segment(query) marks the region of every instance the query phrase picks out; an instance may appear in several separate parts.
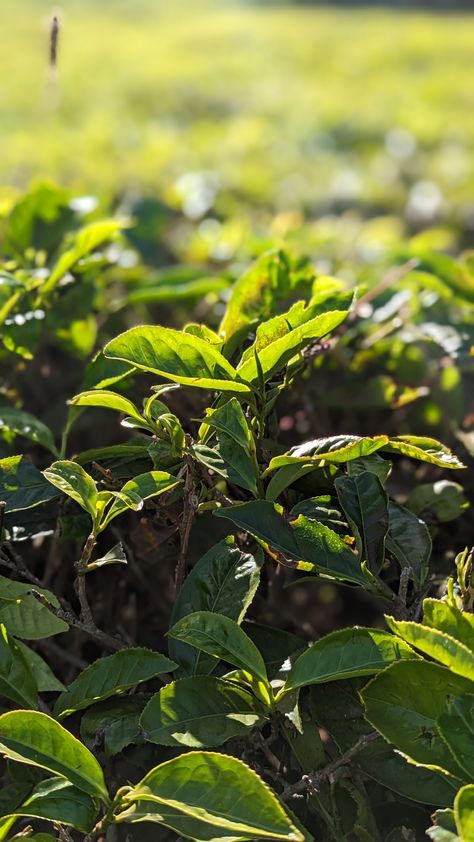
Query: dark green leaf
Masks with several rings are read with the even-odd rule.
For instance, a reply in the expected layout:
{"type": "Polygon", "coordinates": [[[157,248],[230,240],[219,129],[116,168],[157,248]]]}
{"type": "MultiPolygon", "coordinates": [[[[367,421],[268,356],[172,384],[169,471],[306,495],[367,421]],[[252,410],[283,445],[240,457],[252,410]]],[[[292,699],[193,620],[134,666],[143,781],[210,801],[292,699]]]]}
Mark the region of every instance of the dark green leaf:
{"type": "Polygon", "coordinates": [[[173,671],[177,665],[165,656],[144,648],[128,648],[97,660],[80,673],[77,677],[57,699],[54,710],[56,716],[63,717],[136,686],[141,683],[166,672],[173,671]]]}
{"type": "Polygon", "coordinates": [[[136,694],[134,695],[114,698],[93,706],[81,717],[81,738],[91,750],[97,750],[97,747],[103,745],[106,756],[114,756],[132,743],[142,743],[143,739],[139,722],[142,711],[149,699],[149,695],[136,694]]]}
{"type": "Polygon", "coordinates": [[[58,680],[45,660],[35,651],[18,639],[16,642],[24,656],[33,675],[39,692],[62,692],[65,688],[64,684],[58,680]]]}
{"type": "Polygon", "coordinates": [[[428,573],[428,566],[431,555],[432,545],[430,534],[427,525],[415,515],[402,506],[390,500],[389,505],[389,526],[386,538],[386,547],[395,557],[402,568],[411,568],[414,582],[420,587],[425,581],[428,573]]]}
{"type": "Polygon", "coordinates": [[[406,503],[408,509],[418,515],[427,512],[433,513],[439,522],[448,522],[457,518],[469,507],[469,503],[466,499],[462,486],[449,480],[439,480],[438,482],[419,485],[411,492],[406,503]]]}
{"type": "Polygon", "coordinates": [[[299,570],[321,573],[358,584],[365,584],[365,579],[356,556],[336,533],[327,527],[302,515],[291,518],[286,516],[281,506],[267,501],[259,500],[223,508],[213,513],[218,516],[230,519],[240,528],[255,536],[263,545],[268,553],[281,562],[281,553],[290,561],[285,562],[299,570]]]}
{"type": "MultiPolygon", "coordinates": [[[[263,559],[261,552],[254,555],[242,552],[235,543],[233,536],[229,536],[210,549],[197,563],[188,575],[176,599],[171,618],[171,626],[182,618],[197,611],[208,611],[227,616],[238,623],[242,621],[258,587],[263,559]]],[[[209,673],[215,666],[215,659],[206,655],[191,647],[169,638],[169,654],[189,673],[209,673]]]]}
{"type": "Polygon", "coordinates": [[[20,807],[15,810],[15,816],[33,817],[71,826],[84,833],[90,832],[95,824],[97,816],[97,809],[92,798],[86,792],[82,791],[61,777],[53,777],[38,784],[31,795],[20,807]]]}
{"type": "Polygon", "coordinates": [[[438,730],[460,766],[465,770],[469,780],[474,780],[474,695],[465,695],[461,697],[448,697],[446,707],[437,720],[438,730]]]}
{"type": "Polygon", "coordinates": [[[6,512],[14,512],[27,509],[49,501],[58,496],[56,488],[47,481],[39,470],[30,462],[21,456],[12,456],[0,459],[0,500],[6,502],[6,512]]]}
{"type": "Polygon", "coordinates": [[[375,573],[381,568],[385,558],[385,539],[389,525],[388,498],[377,476],[369,471],[365,471],[354,476],[345,475],[336,479],[334,484],[342,507],[346,515],[357,540],[361,561],[366,561],[371,571],[375,573]]]}
{"type": "Polygon", "coordinates": [[[21,410],[9,407],[0,407],[0,431],[4,429],[29,439],[38,444],[40,444],[50,451],[57,456],[57,451],[51,430],[44,424],[29,413],[21,410]]]}
{"type": "Polygon", "coordinates": [[[244,735],[252,728],[263,723],[263,718],[252,695],[234,684],[212,676],[195,676],[167,684],[150,701],[144,710],[140,722],[145,734],[146,740],[160,745],[198,748],[219,746],[232,737],[244,735]]]}
{"type": "Polygon", "coordinates": [[[68,631],[69,627],[67,623],[58,617],[45,605],[37,599],[32,592],[38,592],[43,595],[53,608],[59,608],[59,603],[56,597],[48,590],[28,584],[14,581],[0,575],[0,623],[4,623],[9,633],[21,638],[31,640],[40,639],[68,631]]]}
{"type": "Polygon", "coordinates": [[[444,709],[449,695],[460,695],[473,689],[472,683],[453,674],[446,668],[433,663],[407,660],[394,663],[377,676],[363,689],[361,696],[364,703],[368,721],[390,742],[411,760],[431,768],[443,770],[463,780],[464,773],[439,734],[436,723],[444,709]]]}
{"type": "Polygon", "coordinates": [[[4,625],[0,624],[0,695],[10,699],[22,707],[37,709],[37,686],[34,676],[20,647],[9,635],[4,625]]]}

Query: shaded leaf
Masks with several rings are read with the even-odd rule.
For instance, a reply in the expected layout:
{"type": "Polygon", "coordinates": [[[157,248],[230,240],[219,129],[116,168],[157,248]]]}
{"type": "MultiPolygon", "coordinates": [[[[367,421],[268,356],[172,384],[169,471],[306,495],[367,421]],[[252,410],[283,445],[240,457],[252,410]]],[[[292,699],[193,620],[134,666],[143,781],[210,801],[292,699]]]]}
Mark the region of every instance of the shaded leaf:
{"type": "Polygon", "coordinates": [[[369,471],[365,471],[354,476],[345,475],[336,479],[334,484],[342,507],[348,519],[350,525],[356,537],[361,558],[367,562],[370,570],[377,572],[383,564],[385,557],[385,539],[389,525],[388,498],[377,476],[369,471]]]}
{"type": "Polygon", "coordinates": [[[177,665],[165,656],[151,650],[143,648],[126,648],[106,657],[98,659],[80,673],[77,677],[57,699],[54,710],[56,716],[63,717],[77,711],[122,692],[165,672],[173,671],[177,665]]]}
{"type": "Polygon", "coordinates": [[[302,515],[291,518],[286,516],[281,506],[267,501],[259,500],[227,507],[216,511],[214,515],[232,520],[237,526],[253,535],[262,543],[268,553],[280,561],[282,552],[289,560],[289,565],[299,570],[321,573],[358,584],[365,584],[366,580],[361,570],[356,556],[342,539],[331,529],[302,515]]]}
{"type": "Polygon", "coordinates": [[[437,721],[438,730],[458,763],[464,769],[470,780],[474,780],[474,695],[466,695],[459,697],[448,697],[446,708],[441,714],[437,721]]]}
{"type": "Polygon", "coordinates": [[[92,798],[86,792],[82,791],[61,777],[54,777],[41,782],[36,786],[31,795],[15,812],[16,817],[33,817],[59,823],[70,826],[84,833],[91,831],[96,821],[98,811],[92,798]]]}
{"type": "Polygon", "coordinates": [[[51,430],[44,424],[29,413],[21,410],[9,407],[0,407],[0,431],[4,429],[27,438],[38,444],[43,446],[57,456],[57,450],[51,430]]]}
{"type": "Polygon", "coordinates": [[[179,680],[166,685],[149,701],[142,714],[140,723],[145,733],[146,740],[160,745],[196,748],[219,746],[232,737],[244,735],[252,728],[263,723],[263,718],[252,695],[234,684],[212,676],[196,676],[179,680]]]}
{"type": "Polygon", "coordinates": [[[40,639],[68,631],[69,627],[67,623],[58,617],[45,605],[37,600],[32,592],[40,592],[54,608],[59,608],[59,603],[56,597],[48,590],[28,584],[14,581],[0,575],[0,623],[4,623],[9,633],[21,638],[32,640],[40,639]]]}
{"type": "Polygon", "coordinates": [[[14,512],[24,510],[49,501],[58,496],[58,490],[46,480],[38,469],[30,462],[21,456],[12,456],[0,459],[0,500],[6,502],[6,512],[14,512]]]}
{"type": "MultiPolygon", "coordinates": [[[[260,580],[260,572],[263,561],[261,552],[254,555],[242,552],[235,543],[233,536],[229,536],[210,549],[196,564],[186,578],[174,604],[170,625],[173,626],[180,619],[198,611],[207,611],[227,616],[236,622],[240,623],[253,599],[260,580]]],[[[189,673],[208,673],[215,667],[215,659],[187,645],[169,638],[169,654],[175,660],[189,673]]]]}
{"type": "Polygon", "coordinates": [[[91,750],[96,750],[98,746],[103,745],[106,756],[114,756],[132,743],[143,743],[143,737],[139,722],[142,711],[149,699],[149,695],[135,694],[134,695],[114,698],[97,704],[87,710],[81,719],[81,738],[91,750]]]}
{"type": "Polygon", "coordinates": [[[21,648],[8,634],[6,627],[0,623],[0,696],[4,696],[22,707],[37,709],[37,687],[35,679],[21,648]]]}
{"type": "Polygon", "coordinates": [[[386,547],[395,557],[402,568],[410,567],[413,574],[412,578],[419,588],[425,582],[428,572],[428,566],[431,555],[432,547],[431,537],[428,528],[424,522],[406,508],[390,500],[389,505],[389,526],[386,538],[386,547]]]}
{"type": "Polygon", "coordinates": [[[459,695],[472,691],[472,683],[453,674],[447,668],[425,661],[407,661],[395,662],[374,678],[361,692],[367,719],[383,736],[412,761],[452,774],[462,780],[465,774],[438,733],[436,722],[445,708],[448,695],[459,695]]]}

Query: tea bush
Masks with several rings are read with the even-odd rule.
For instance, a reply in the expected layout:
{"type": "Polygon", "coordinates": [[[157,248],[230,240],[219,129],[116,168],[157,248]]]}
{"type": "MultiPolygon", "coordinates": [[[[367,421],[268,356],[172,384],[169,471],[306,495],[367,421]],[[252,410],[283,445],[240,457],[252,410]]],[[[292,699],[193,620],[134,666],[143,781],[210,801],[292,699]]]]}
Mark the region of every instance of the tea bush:
{"type": "Polygon", "coordinates": [[[474,586],[468,499],[472,491],[472,380],[474,274],[469,253],[455,259],[414,241],[373,266],[359,265],[357,286],[316,270],[312,261],[283,247],[265,251],[237,277],[238,267],[175,266],[157,271],[144,264],[132,220],[88,214],[64,192],[44,183],[10,205],[3,218],[0,316],[4,380],[0,410],[2,530],[0,592],[0,745],[4,760],[0,839],[137,839],[182,837],[197,840],[369,840],[472,839],[473,800],[474,586]]]}

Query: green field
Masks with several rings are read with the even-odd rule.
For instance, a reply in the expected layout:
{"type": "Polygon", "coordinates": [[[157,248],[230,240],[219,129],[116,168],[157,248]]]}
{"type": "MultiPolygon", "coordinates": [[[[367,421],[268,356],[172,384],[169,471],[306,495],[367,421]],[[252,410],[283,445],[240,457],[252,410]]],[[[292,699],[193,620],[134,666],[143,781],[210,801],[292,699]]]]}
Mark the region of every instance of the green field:
{"type": "Polygon", "coordinates": [[[47,78],[47,26],[52,4],[43,0],[23,0],[20,14],[16,0],[3,0],[2,13],[4,78],[0,101],[0,183],[22,187],[32,178],[51,178],[80,192],[114,196],[137,191],[157,195],[196,218],[214,207],[225,217],[262,210],[301,210],[311,214],[360,206],[366,214],[405,213],[414,227],[447,217],[462,229],[472,226],[472,198],[474,183],[474,55],[472,50],[474,19],[468,15],[444,15],[363,9],[350,11],[327,7],[255,6],[213,1],[114,0],[98,3],[68,0],[63,3],[58,82],[47,78]]]}

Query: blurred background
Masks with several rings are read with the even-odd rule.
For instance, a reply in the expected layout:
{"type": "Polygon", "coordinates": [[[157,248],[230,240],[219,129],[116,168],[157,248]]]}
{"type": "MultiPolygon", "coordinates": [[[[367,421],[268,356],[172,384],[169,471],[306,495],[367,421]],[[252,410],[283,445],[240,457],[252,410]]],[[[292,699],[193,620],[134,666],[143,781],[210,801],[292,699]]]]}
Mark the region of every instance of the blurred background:
{"type": "Polygon", "coordinates": [[[2,76],[0,83],[0,181],[3,199],[10,201],[12,189],[23,187],[33,179],[53,179],[76,192],[91,193],[111,202],[157,197],[197,225],[190,256],[204,255],[211,241],[217,260],[231,257],[251,224],[253,237],[270,226],[272,236],[300,230],[302,220],[327,218],[328,233],[334,226],[333,213],[353,229],[357,215],[373,221],[369,239],[383,244],[431,225],[440,228],[435,245],[472,245],[474,237],[474,1],[388,2],[237,2],[233,0],[64,0],[58,11],[46,0],[1,0],[2,76]],[[57,80],[48,73],[48,25],[54,10],[59,12],[61,23],[57,80]],[[224,238],[220,226],[229,220],[224,238]]]}

